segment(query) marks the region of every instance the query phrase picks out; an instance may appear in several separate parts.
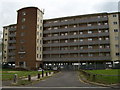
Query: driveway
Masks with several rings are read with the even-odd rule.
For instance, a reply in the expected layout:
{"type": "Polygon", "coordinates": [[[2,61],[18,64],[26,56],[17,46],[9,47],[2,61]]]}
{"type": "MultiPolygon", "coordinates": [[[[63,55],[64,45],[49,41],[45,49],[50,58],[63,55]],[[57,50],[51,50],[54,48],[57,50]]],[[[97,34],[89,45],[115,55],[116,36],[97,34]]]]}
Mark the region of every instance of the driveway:
{"type": "Polygon", "coordinates": [[[51,77],[41,81],[38,83],[33,85],[29,85],[31,88],[31,86],[34,87],[97,87],[95,85],[87,84],[81,81],[80,80],[78,74],[78,72],[74,71],[63,71],[59,73],[58,73],[55,75],[51,77]]]}

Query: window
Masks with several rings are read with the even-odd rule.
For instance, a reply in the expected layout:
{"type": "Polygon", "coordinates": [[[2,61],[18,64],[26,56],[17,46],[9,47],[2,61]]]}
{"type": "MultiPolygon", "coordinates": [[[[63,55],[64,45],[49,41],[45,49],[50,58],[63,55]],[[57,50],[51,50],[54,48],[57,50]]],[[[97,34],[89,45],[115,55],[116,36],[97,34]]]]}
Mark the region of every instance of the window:
{"type": "Polygon", "coordinates": [[[20,40],[20,43],[24,43],[25,41],[24,40],[20,40]]]}
{"type": "Polygon", "coordinates": [[[25,22],[26,19],[24,18],[22,18],[22,22],[25,22]]]}
{"type": "Polygon", "coordinates": [[[74,39],[74,43],[75,42],[78,40],[74,39]]]}
{"type": "Polygon", "coordinates": [[[99,53],[99,56],[103,56],[103,53],[99,53]]]}
{"type": "Polygon", "coordinates": [[[114,32],[119,32],[119,30],[118,29],[114,29],[114,32]]]}
{"type": "Polygon", "coordinates": [[[53,28],[48,28],[48,30],[51,30],[53,28]]]}
{"type": "Polygon", "coordinates": [[[115,36],[115,40],[119,40],[119,37],[115,36]]]}
{"type": "Polygon", "coordinates": [[[101,16],[98,16],[99,19],[101,16]]]}
{"type": "Polygon", "coordinates": [[[37,50],[39,50],[39,47],[37,47],[37,50]]]}
{"type": "Polygon", "coordinates": [[[81,49],[83,49],[82,45],[80,48],[81,49]]]}
{"type": "Polygon", "coordinates": [[[99,48],[103,48],[103,46],[99,46],[99,48]]]}
{"type": "Polygon", "coordinates": [[[26,13],[27,12],[22,12],[22,16],[23,14],[25,17],[26,13]]]}
{"type": "Polygon", "coordinates": [[[109,40],[108,36],[107,38],[106,36],[105,40],[109,40]]]}
{"type": "Polygon", "coordinates": [[[20,48],[20,51],[24,51],[24,47],[22,45],[20,48]]]}
{"type": "Polygon", "coordinates": [[[39,56],[39,54],[37,54],[37,59],[39,56]]]}
{"type": "Polygon", "coordinates": [[[117,44],[114,46],[117,48],[119,48],[119,45],[117,44]]]}
{"type": "Polygon", "coordinates": [[[102,40],[102,38],[99,38],[99,40],[102,40]]]}
{"type": "Polygon", "coordinates": [[[84,41],[82,40],[84,39],[80,39],[80,42],[84,41]]]}
{"type": "Polygon", "coordinates": [[[104,25],[108,25],[107,21],[105,24],[104,22],[104,25]]]}
{"type": "Polygon", "coordinates": [[[113,22],[113,24],[117,24],[117,22],[113,22]]]}
{"type": "Polygon", "coordinates": [[[42,30],[42,26],[40,26],[40,30],[42,30]]]}
{"type": "Polygon", "coordinates": [[[92,24],[87,24],[87,26],[92,26],[92,24]]]}
{"type": "Polygon", "coordinates": [[[101,33],[103,31],[99,30],[98,33],[101,33]]]}
{"type": "Polygon", "coordinates": [[[74,35],[78,34],[76,33],[78,32],[74,32],[74,35]]]}
{"type": "Polygon", "coordinates": [[[67,41],[69,40],[65,40],[65,43],[69,42],[67,41]]]}
{"type": "Polygon", "coordinates": [[[92,54],[88,54],[89,57],[90,55],[90,57],[94,55],[92,54]]]}
{"type": "Polygon", "coordinates": [[[91,34],[92,32],[93,31],[88,31],[88,34],[91,34]]]}
{"type": "Polygon", "coordinates": [[[106,48],[110,48],[109,44],[108,46],[107,44],[106,48]]]}
{"type": "Polygon", "coordinates": [[[101,23],[98,23],[98,25],[101,25],[101,23]]]}
{"type": "Polygon", "coordinates": [[[120,56],[120,53],[116,53],[116,56],[120,56]]]}
{"type": "Polygon", "coordinates": [[[108,32],[108,30],[105,30],[105,32],[108,32]]]}
{"type": "Polygon", "coordinates": [[[106,53],[106,56],[110,56],[110,54],[108,53],[106,53]]]}
{"type": "Polygon", "coordinates": [[[92,46],[88,46],[89,50],[90,49],[94,48],[92,46]]]}
{"type": "Polygon", "coordinates": [[[4,40],[7,41],[7,39],[4,40]]]}
{"type": "Polygon", "coordinates": [[[7,35],[7,33],[4,34],[7,35]]]}
{"type": "Polygon", "coordinates": [[[23,32],[21,32],[20,36],[24,36],[25,33],[23,32]]]}
{"type": "Polygon", "coordinates": [[[88,38],[88,41],[92,41],[92,38],[88,38]]]}
{"type": "Polygon", "coordinates": [[[65,26],[65,28],[68,28],[68,26],[65,26]]]}
{"type": "Polygon", "coordinates": [[[80,32],[80,34],[83,34],[83,32],[80,32]]]}
{"type": "Polygon", "coordinates": [[[76,27],[76,25],[72,26],[75,27],[76,27]]]}
{"type": "Polygon", "coordinates": [[[65,35],[68,35],[68,33],[65,33],[65,35]]]}
{"type": "Polygon", "coordinates": [[[54,23],[57,23],[59,21],[54,21],[54,23]]]}
{"type": "Polygon", "coordinates": [[[114,13],[113,17],[117,17],[116,13],[115,15],[114,13]]]}
{"type": "Polygon", "coordinates": [[[58,29],[58,27],[54,27],[54,29],[58,29]]]}
{"type": "Polygon", "coordinates": [[[25,29],[25,25],[23,25],[22,24],[21,29],[25,29]]]}

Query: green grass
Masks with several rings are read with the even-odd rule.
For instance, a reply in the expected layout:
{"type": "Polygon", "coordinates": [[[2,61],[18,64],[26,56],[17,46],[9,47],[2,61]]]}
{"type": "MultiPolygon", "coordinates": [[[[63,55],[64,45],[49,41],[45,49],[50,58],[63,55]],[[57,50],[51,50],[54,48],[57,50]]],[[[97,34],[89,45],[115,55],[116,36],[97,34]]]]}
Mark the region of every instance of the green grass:
{"type": "MultiPolygon", "coordinates": [[[[5,68],[2,72],[2,80],[13,80],[14,75],[17,74],[18,78],[24,78],[28,76],[28,75],[35,76],[39,73],[41,74],[43,72],[39,71],[18,71],[6,69],[5,68]]],[[[47,72],[46,70],[45,72],[47,72]]]]}
{"type": "Polygon", "coordinates": [[[87,79],[93,81],[97,82],[106,84],[110,84],[119,83],[120,81],[120,76],[108,76],[111,75],[120,75],[119,71],[120,73],[120,69],[112,69],[108,70],[84,70],[92,75],[89,76],[91,77],[87,79]],[[93,80],[93,74],[100,74],[100,75],[96,75],[96,78],[93,80]],[[103,75],[101,75],[101,74],[102,74],[103,75]],[[105,75],[106,75],[106,76],[105,77],[105,75]]]}

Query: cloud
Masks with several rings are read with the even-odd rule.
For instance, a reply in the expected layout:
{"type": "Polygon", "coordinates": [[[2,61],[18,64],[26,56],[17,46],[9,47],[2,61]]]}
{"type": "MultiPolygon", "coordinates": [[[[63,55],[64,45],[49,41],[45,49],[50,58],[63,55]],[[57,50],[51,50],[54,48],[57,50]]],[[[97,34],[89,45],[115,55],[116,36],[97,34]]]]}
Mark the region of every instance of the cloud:
{"type": "Polygon", "coordinates": [[[93,9],[94,9],[98,12],[111,12],[118,11],[118,2],[101,2],[101,3],[94,5],[93,9]]]}

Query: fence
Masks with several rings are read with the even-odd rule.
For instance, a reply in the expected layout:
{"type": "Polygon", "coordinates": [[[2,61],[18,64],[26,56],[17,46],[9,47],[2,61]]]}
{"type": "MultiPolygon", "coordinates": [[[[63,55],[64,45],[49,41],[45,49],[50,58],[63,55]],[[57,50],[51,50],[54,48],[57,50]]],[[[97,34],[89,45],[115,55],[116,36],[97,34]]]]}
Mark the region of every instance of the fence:
{"type": "Polygon", "coordinates": [[[120,83],[120,75],[119,74],[117,75],[110,75],[98,74],[90,73],[89,71],[89,73],[84,70],[80,70],[80,71],[84,76],[87,80],[94,82],[96,82],[106,84],[111,84],[120,83]]]}

